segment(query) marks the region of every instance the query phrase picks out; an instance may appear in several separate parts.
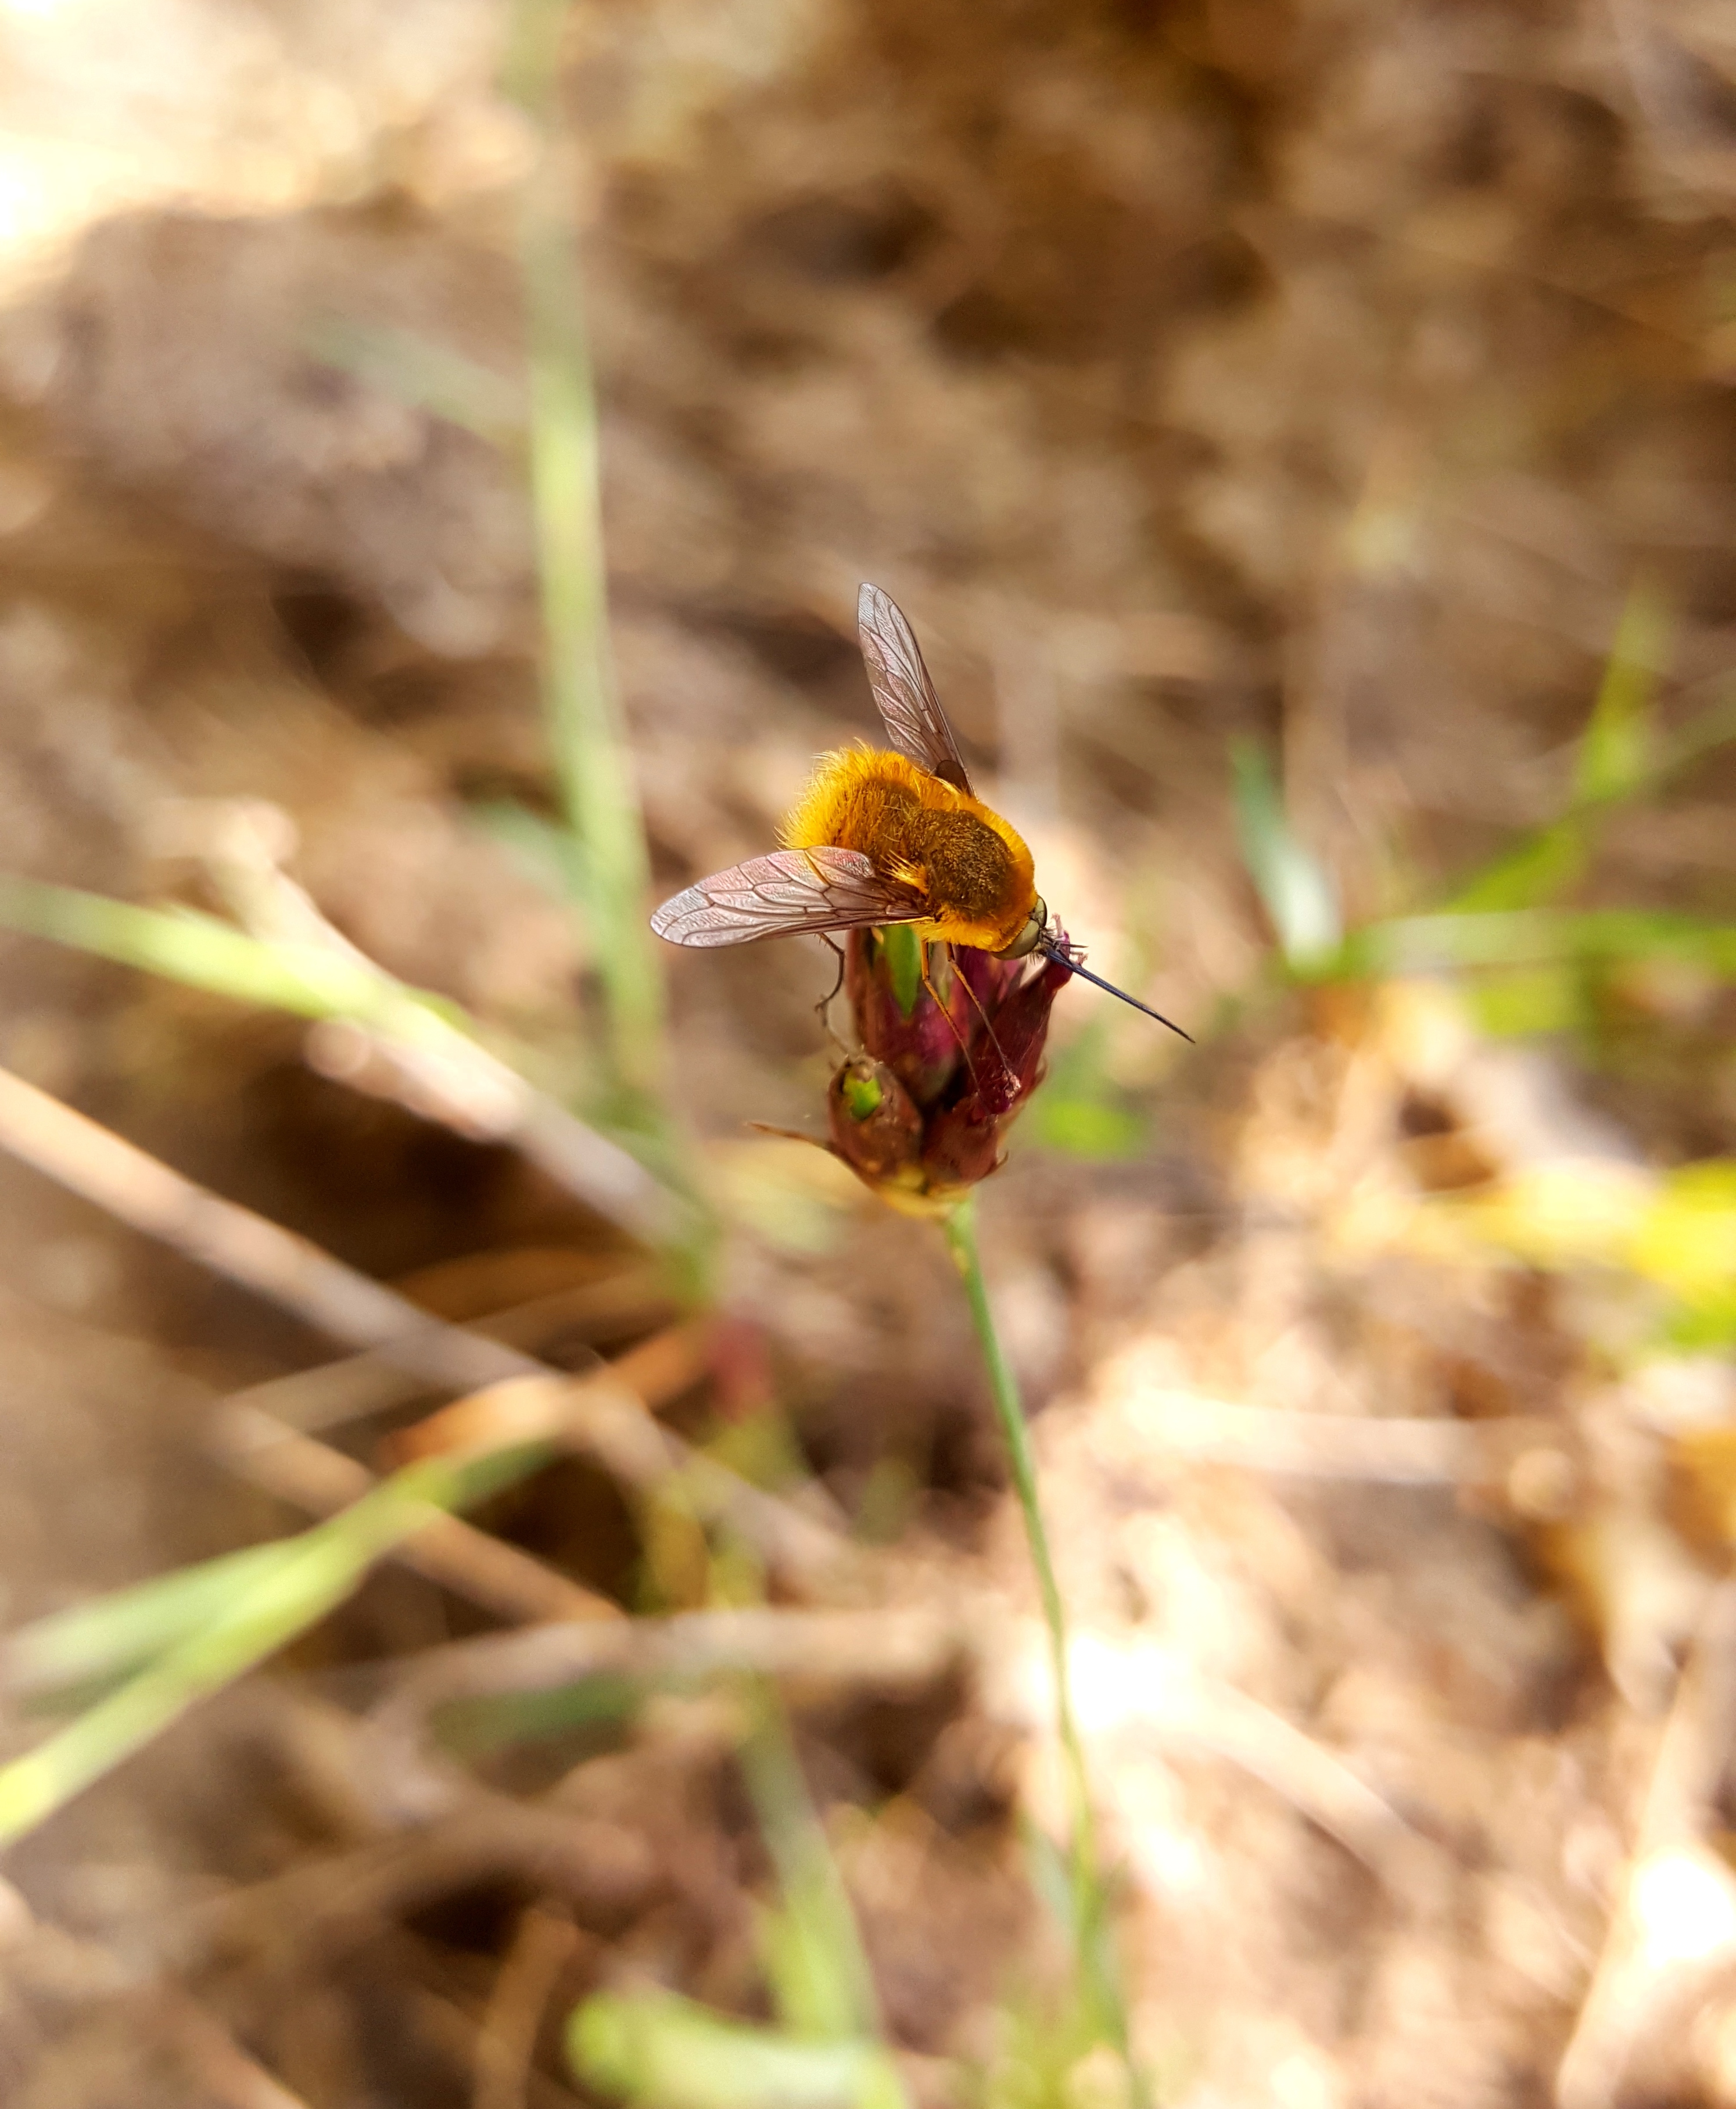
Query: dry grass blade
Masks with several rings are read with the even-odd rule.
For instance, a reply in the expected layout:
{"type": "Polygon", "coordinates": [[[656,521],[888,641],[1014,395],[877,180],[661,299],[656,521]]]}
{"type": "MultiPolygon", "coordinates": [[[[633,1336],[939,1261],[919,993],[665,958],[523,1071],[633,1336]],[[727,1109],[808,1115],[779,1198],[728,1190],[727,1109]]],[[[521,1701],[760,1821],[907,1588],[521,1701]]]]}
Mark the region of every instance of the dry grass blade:
{"type": "MultiPolygon", "coordinates": [[[[495,1614],[513,1620],[619,1619],[619,1607],[533,1557],[458,1517],[437,1518],[391,1556],[421,1575],[495,1614]]],[[[231,1404],[218,1410],[211,1428],[211,1447],[221,1461],[251,1483],[312,1515],[331,1515],[350,1506],[380,1483],[364,1465],[316,1439],[300,1434],[254,1408],[231,1404]]]]}
{"type": "MultiPolygon", "coordinates": [[[[895,1607],[861,1611],[748,1609],[698,1612],[664,1619],[560,1625],[461,1641],[424,1651],[393,1673],[374,1721],[391,1764],[424,1764],[423,1732],[430,1716],[445,1706],[558,1689],[604,1673],[680,1681],[741,1674],[891,1691],[921,1687],[961,1660],[975,1664],[988,1688],[989,1707],[1029,1729],[1046,1720],[1045,1671],[1030,1632],[1020,1633],[994,1598],[955,1599],[948,1607],[895,1607]]],[[[1086,1741],[1132,1730],[1169,1746],[1205,1751],[1254,1777],[1336,1838],[1399,1895],[1415,1896],[1446,1858],[1337,1754],[1246,1694],[1137,1650],[1120,1651],[1082,1634],[1072,1649],[1086,1741]]]]}
{"type": "MultiPolygon", "coordinates": [[[[554,1333],[577,1334],[588,1339],[616,1330],[631,1330],[661,1323],[672,1316],[672,1298],[660,1269],[649,1267],[629,1268],[605,1278],[536,1297],[485,1316],[462,1320],[465,1330],[529,1352],[554,1333]]],[[[294,1429],[309,1434],[382,1412],[414,1398],[424,1387],[416,1377],[377,1352],[369,1351],[266,1380],[230,1396],[229,1405],[255,1407],[294,1429]]]]}
{"type": "Polygon", "coordinates": [[[659,1879],[652,1843],[615,1823],[588,1818],[553,1803],[520,1803],[454,1782],[460,1803],[419,1828],[296,1866],[287,1872],[191,1907],[166,1929],[166,1943],[183,1971],[202,1967],[218,1957],[266,1950],[281,1962],[294,1953],[317,1951],[325,1962],[374,1935],[378,1926],[410,1914],[459,1890],[504,1881],[567,1903],[582,1922],[618,1923],[622,1915],[642,1906],[659,1879]]]}
{"type": "Polygon", "coordinates": [[[525,2109],[527,2082],[542,2016],[577,1947],[580,1935],[569,1919],[536,1906],[525,1913],[502,1967],[477,2041],[472,2109],[525,2109]]]}
{"type": "Polygon", "coordinates": [[[1172,1742],[1193,1742],[1258,1779],[1345,1847],[1399,1897],[1413,1898],[1419,1893],[1427,1876],[1449,1864],[1442,1849],[1412,1827],[1342,1759],[1274,1710],[1226,1686],[1202,1687],[1192,1704],[1167,1725],[1172,1742]]]}
{"type": "Polygon", "coordinates": [[[243,1001],[268,1004],[312,1018],[306,1055],[320,1073],[475,1139],[509,1142],[591,1210],[635,1236],[653,1241],[678,1239],[692,1230],[692,1210],[630,1153],[537,1090],[423,992],[400,985],[332,926],[305,891],[280,870],[253,824],[229,802],[219,802],[221,849],[207,849],[215,881],[247,928],[241,930],[208,916],[170,913],[0,873],[0,920],[39,936],[243,1001]]]}
{"type": "MultiPolygon", "coordinates": [[[[1431,1893],[1449,1865],[1449,1854],[1413,1827],[1342,1757],[1273,1709],[1221,1679],[1202,1674],[1172,1648],[1135,1639],[1119,1641],[1089,1631],[1074,1635],[1068,1651],[1081,1732],[1087,1746],[1159,1747],[1204,1752],[1255,1777],[1346,1848],[1399,1898],[1412,1903],[1431,1893]]],[[[989,1710],[1029,1732],[1041,1732],[1051,1718],[1052,1672],[1030,1628],[1013,1644],[981,1658],[989,1710]]]]}
{"type": "Polygon", "coordinates": [[[571,1447],[599,1461],[625,1485],[644,1493],[676,1491],[700,1518],[728,1524],[786,1576],[813,1580],[828,1572],[839,1579],[858,1559],[818,1489],[804,1493],[800,1506],[765,1493],[655,1423],[616,1373],[625,1366],[637,1366],[641,1385],[668,1397],[684,1390],[704,1374],[699,1333],[692,1329],[673,1328],[610,1366],[607,1378],[579,1380],[549,1373],[503,1382],[455,1402],[422,1422],[406,1446],[421,1456],[512,1443],[553,1443],[571,1447]]]}
{"type": "Polygon", "coordinates": [[[1130,1429],[1156,1450],[1185,1459],[1233,1465],[1262,1472],[1412,1485],[1499,1484],[1516,1458],[1529,1449],[1559,1443],[1560,1429],[1550,1422],[1515,1418],[1484,1424],[1441,1418],[1411,1419],[1296,1411],[1226,1401],[1181,1389],[1140,1389],[1126,1400],[1123,1409],[1130,1429]]]}
{"type": "MultiPolygon", "coordinates": [[[[404,1935],[395,1941],[387,1935],[378,1945],[387,1953],[397,1950],[404,1994],[415,2016],[418,2029],[460,2071],[475,2069],[479,2021],[459,2000],[418,1980],[418,1965],[425,1968],[422,1958],[404,1935]]],[[[522,2109],[579,2109],[580,2098],[533,2067],[523,2074],[522,2109]]]]}
{"type": "Polygon", "coordinates": [[[414,1304],[245,1207],[222,1199],[11,1073],[0,1069],[0,1146],[120,1218],[353,1346],[369,1349],[431,1383],[472,1391],[522,1380],[512,1410],[523,1414],[526,1441],[556,1437],[588,1453],[628,1484],[644,1491],[666,1485],[678,1474],[685,1495],[701,1515],[730,1524],[780,1573],[809,1579],[848,1559],[850,1547],[833,1528],[758,1489],[656,1425],[624,1384],[600,1376],[575,1385],[518,1350],[428,1316],[414,1304]]]}
{"type": "Polygon", "coordinates": [[[210,2098],[224,2109],[309,2109],[302,2097],[287,2088],[242,2049],[229,2032],[207,2008],[175,1987],[158,1987],[157,1997],[167,2000],[161,2017],[210,2098]]]}
{"type": "MultiPolygon", "coordinates": [[[[631,1389],[651,1412],[691,1385],[702,1367],[693,1329],[678,1326],[618,1357],[603,1375],[498,1386],[459,1401],[421,1425],[416,1454],[499,1437],[502,1396],[517,1402],[513,1433],[558,1439],[570,1420],[582,1420],[581,1394],[598,1382],[631,1389]],[[539,1403],[527,1414],[522,1403],[529,1396],[539,1403]],[[442,1428],[460,1442],[438,1440],[442,1428]]],[[[613,1601],[573,1582],[535,1557],[456,1517],[436,1520],[393,1556],[425,1577],[500,1616],[516,1621],[622,1619],[623,1614],[613,1601]]],[[[360,1498],[378,1481],[361,1463],[263,1412],[250,1392],[225,1403],[212,1418],[210,1446],[224,1463],[252,1484],[313,1515],[331,1515],[360,1498]]]]}
{"type": "Polygon", "coordinates": [[[952,1610],[794,1610],[760,1607],[690,1613],[665,1619],[544,1627],[531,1632],[483,1637],[423,1651],[397,1671],[377,1719],[388,1733],[415,1733],[430,1711],[446,1704],[554,1689],[610,1671],[649,1678],[685,1678],[744,1673],[897,1688],[921,1685],[986,1640],[991,1612],[952,1610]]]}
{"type": "Polygon", "coordinates": [[[1669,1993],[1705,1963],[1728,1958],[1736,1937],[1736,1889],[1723,1864],[1705,1857],[1708,1833],[1715,1826],[1717,1789],[1736,1731],[1736,1585],[1726,1581],[1712,1592],[1659,1741],[1620,1897],[1611,1916],[1604,1944],[1557,2073],[1555,2094],[1561,2109],[1603,2109],[1629,2097],[1629,2072],[1652,2029],[1673,2026],[1679,2014],[1669,1993]]]}
{"type": "Polygon", "coordinates": [[[455,1030],[437,1045],[409,1045],[351,1018],[321,1019],[309,1031],[308,1059],[319,1073],[367,1095],[394,1101],[418,1117],[451,1128],[468,1139],[508,1143],[586,1206],[633,1235],[654,1242],[675,1238],[688,1227],[688,1207],[655,1180],[631,1154],[533,1087],[499,1058],[455,1030]]]}
{"type": "Polygon", "coordinates": [[[48,1920],[34,1917],[18,1891],[0,1883],[0,1908],[7,1921],[0,1944],[5,1949],[8,1986],[75,2012],[120,2000],[133,2009],[138,2036],[165,2038],[201,2089],[201,2098],[224,2109],[307,2109],[307,2104],[244,2050],[219,2016],[179,1984],[160,1978],[141,1991],[138,1956],[122,1954],[87,1935],[75,1935],[48,1920]]]}
{"type": "Polygon", "coordinates": [[[0,1070],[0,1147],[140,1231],[295,1313],[333,1338],[388,1354],[392,1362],[436,1384],[473,1388],[539,1371],[540,1365],[516,1350],[430,1319],[415,1306],[249,1209],[216,1196],[10,1072],[0,1070]]]}

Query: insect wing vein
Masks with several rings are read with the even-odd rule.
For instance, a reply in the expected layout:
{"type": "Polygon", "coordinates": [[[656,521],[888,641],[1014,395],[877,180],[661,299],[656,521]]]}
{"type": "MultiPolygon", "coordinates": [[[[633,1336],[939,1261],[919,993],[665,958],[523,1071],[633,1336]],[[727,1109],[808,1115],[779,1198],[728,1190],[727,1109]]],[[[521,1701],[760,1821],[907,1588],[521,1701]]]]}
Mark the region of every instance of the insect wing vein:
{"type": "Polygon", "coordinates": [[[970,795],[970,787],[967,772],[909,623],[892,598],[877,586],[864,583],[859,594],[858,619],[861,643],[875,698],[894,747],[909,759],[970,795]]]}
{"type": "Polygon", "coordinates": [[[724,946],[785,934],[816,933],[920,919],[927,910],[916,896],[882,877],[868,858],[859,852],[826,846],[769,853],[704,878],[662,904],[652,918],[652,930],[669,942],[697,947],[724,946]]]}

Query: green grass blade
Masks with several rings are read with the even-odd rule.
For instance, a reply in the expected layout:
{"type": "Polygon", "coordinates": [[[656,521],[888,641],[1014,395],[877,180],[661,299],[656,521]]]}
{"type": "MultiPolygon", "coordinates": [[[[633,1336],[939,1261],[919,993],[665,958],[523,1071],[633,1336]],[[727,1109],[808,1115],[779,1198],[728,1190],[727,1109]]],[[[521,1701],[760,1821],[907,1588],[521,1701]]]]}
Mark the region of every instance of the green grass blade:
{"type": "Polygon", "coordinates": [[[1540,905],[1567,892],[1583,876],[1589,860],[1589,829],[1583,816],[1574,813],[1537,831],[1493,861],[1453,895],[1449,907],[1465,915],[1522,910],[1540,905]]]}
{"type": "Polygon", "coordinates": [[[0,1768],[0,1848],[15,1841],[133,1754],[189,1709],[304,1632],[352,1593],[373,1563],[441,1515],[479,1499],[545,1462],[550,1447],[518,1445],[483,1456],[425,1461],[395,1474],[342,1512],[270,1551],[281,1556],[260,1560],[208,1620],[173,1642],[134,1676],[27,1754],[0,1768]]]}
{"type": "Polygon", "coordinates": [[[847,1891],[801,1772],[788,1726],[775,1694],[767,1689],[753,1696],[752,1725],[739,1756],[778,1880],[781,1903],[762,1916],[760,1926],[762,1957],[780,2021],[795,2034],[817,2039],[871,2039],[879,2034],[880,2022],[873,1980],[847,1891]]]}
{"type": "Polygon", "coordinates": [[[470,815],[483,832],[507,851],[518,868],[559,900],[583,900],[585,882],[577,843],[569,829],[508,799],[473,806],[470,815]]]}
{"type": "Polygon", "coordinates": [[[540,131],[543,151],[525,188],[522,242],[530,367],[530,458],[543,613],[546,714],[565,812],[580,852],[585,903],[608,1010],[608,1043],[617,1093],[642,1104],[653,1100],[662,1081],[663,999],[661,967],[648,924],[649,865],[631,753],[608,648],[606,577],[601,517],[599,418],[585,318],[585,305],[573,222],[574,171],[562,138],[558,93],[559,45],[569,11],[566,0],[517,0],[507,84],[540,131]]]}
{"type": "Polygon", "coordinates": [[[1539,907],[1562,896],[1582,877],[1589,864],[1601,811],[1652,790],[1680,757],[1661,755],[1654,729],[1652,707],[1659,668],[1666,656],[1670,630],[1669,611],[1649,583],[1641,580],[1628,595],[1585,733],[1580,740],[1567,811],[1530,834],[1458,889],[1449,905],[1455,911],[1476,913],[1539,907]]]}
{"type": "Polygon", "coordinates": [[[0,924],[222,996],[312,1018],[346,1017],[411,1045],[445,1047],[463,1027],[463,1011],[446,1000],[397,982],[368,962],[334,947],[260,939],[197,911],[155,910],[15,875],[0,874],[0,924]]]}
{"type": "Polygon", "coordinates": [[[1368,925],[1350,934],[1333,959],[1315,969],[1320,978],[1369,978],[1399,974],[1543,964],[1557,960],[1608,963],[1630,960],[1676,959],[1693,964],[1722,979],[1736,978],[1736,924],[1712,922],[1666,911],[1617,909],[1574,911],[1539,908],[1490,913],[1449,913],[1394,919],[1368,925]]]}
{"type": "Polygon", "coordinates": [[[801,2042],[773,2030],[731,2020],[671,1993],[649,1992],[595,1995],[577,2007],[568,2025],[567,2052],[574,2071],[588,2086],[661,2109],[902,2109],[907,2098],[896,2066],[884,2048],[872,2041],[801,2042]]]}
{"type": "Polygon", "coordinates": [[[50,1693],[104,1681],[130,1671],[210,1619],[295,1551],[292,1539],[244,1548],[50,1614],[6,1636],[0,1642],[0,1688],[10,1693],[50,1693]]]}
{"type": "Polygon", "coordinates": [[[1600,804],[1630,797],[1650,787],[1655,772],[1652,710],[1659,668],[1666,656],[1670,633],[1669,611],[1650,583],[1642,579],[1629,593],[1577,761],[1571,799],[1575,806],[1600,804]]]}
{"type": "Polygon", "coordinates": [[[1291,829],[1270,763],[1264,750],[1250,740],[1238,740],[1232,744],[1234,798],[1239,842],[1245,865],[1271,921],[1286,962],[1301,970],[1332,953],[1341,941],[1342,920],[1332,881],[1324,868],[1302,844],[1291,829]]]}
{"type": "Polygon", "coordinates": [[[527,411],[522,388],[477,362],[420,334],[333,314],[315,323],[305,338],[309,354],[324,364],[351,376],[396,400],[421,409],[504,449],[523,444],[527,411]]]}

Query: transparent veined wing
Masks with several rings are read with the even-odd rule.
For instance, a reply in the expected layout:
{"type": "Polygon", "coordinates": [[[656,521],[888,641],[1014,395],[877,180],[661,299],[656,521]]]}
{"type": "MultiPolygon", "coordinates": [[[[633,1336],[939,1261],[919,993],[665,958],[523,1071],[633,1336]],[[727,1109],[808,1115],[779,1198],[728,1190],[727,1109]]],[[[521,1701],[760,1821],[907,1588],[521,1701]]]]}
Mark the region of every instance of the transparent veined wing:
{"type": "Polygon", "coordinates": [[[876,586],[864,583],[860,590],[858,607],[859,634],[872,689],[894,749],[969,795],[971,786],[952,732],[943,713],[909,623],[892,598],[876,586]]]}
{"type": "Polygon", "coordinates": [[[862,853],[829,846],[771,852],[704,878],[664,902],[650,919],[653,933],[671,942],[698,948],[730,946],[785,934],[819,933],[923,919],[929,910],[914,891],[884,878],[862,853]]]}

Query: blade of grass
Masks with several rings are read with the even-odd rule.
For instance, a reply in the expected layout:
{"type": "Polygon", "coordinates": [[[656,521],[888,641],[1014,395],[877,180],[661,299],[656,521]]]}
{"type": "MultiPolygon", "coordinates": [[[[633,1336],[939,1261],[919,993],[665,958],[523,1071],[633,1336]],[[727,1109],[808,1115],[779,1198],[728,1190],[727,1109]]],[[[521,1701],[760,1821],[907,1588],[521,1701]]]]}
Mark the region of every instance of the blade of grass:
{"type": "Polygon", "coordinates": [[[760,1949],[779,2026],[753,2027],[662,1992],[592,1997],[576,2010],[569,2025],[568,2056],[581,2077],[600,2089],[677,2109],[734,2109],[775,2101],[796,2109],[908,2109],[909,2098],[897,2066],[879,2041],[880,2023],[873,1980],[844,1885],[803,1779],[781,1704],[769,1685],[744,1687],[747,1727],[738,1754],[778,1881],[779,1903],[759,1914],[760,1949]]]}
{"type": "Polygon", "coordinates": [[[43,1617],[0,1639],[0,1688],[14,1694],[51,1693],[106,1681],[125,1673],[182,1639],[294,1553],[295,1539],[242,1548],[43,1617]]]}
{"type": "Polygon", "coordinates": [[[545,1365],[511,1347],[431,1317],[408,1300],[255,1213],[206,1190],[13,1073],[0,1068],[0,1146],[142,1232],[163,1241],[353,1347],[368,1348],[440,1385],[472,1390],[509,1378],[531,1376],[555,1387],[563,1397],[559,1440],[594,1458],[629,1488],[657,1486],[678,1473],[697,1511],[726,1522],[780,1574],[814,1577],[848,1565],[847,1542],[809,1515],[755,1488],[653,1420],[639,1400],[602,1371],[594,1389],[558,1378],[545,1365]]]}
{"type": "Polygon", "coordinates": [[[770,2029],[724,2017],[694,2002],[665,1991],[596,1994],[576,2008],[567,2029],[567,2055],[575,2072],[589,2085],[662,2109],[899,2109],[906,2098],[896,2066],[883,2047],[869,2040],[803,2041],[770,2029]]]}
{"type": "Polygon", "coordinates": [[[1650,583],[1642,579],[1630,591],[1579,752],[1567,809],[1554,820],[1524,838],[1456,892],[1449,910],[1465,914],[1539,908],[1565,892],[1582,876],[1589,861],[1599,819],[1607,809],[1657,787],[1661,770],[1651,712],[1659,667],[1666,655],[1670,630],[1669,612],[1650,583]]]}
{"type": "Polygon", "coordinates": [[[1571,802],[1576,807],[1596,805],[1631,796],[1652,781],[1656,762],[1652,709],[1659,671],[1667,656],[1671,625],[1669,611],[1652,582],[1643,578],[1634,585],[1624,605],[1598,695],[1576,761],[1571,802]]]}
{"type": "Polygon", "coordinates": [[[1269,917],[1286,962],[1300,970],[1331,955],[1341,940],[1342,920],[1330,874],[1295,836],[1266,752],[1250,740],[1236,740],[1231,749],[1238,838],[1245,863],[1269,917]]]}
{"type": "Polygon", "coordinates": [[[691,1203],[671,1193],[624,1148],[581,1122],[528,1083],[482,1043],[461,1007],[439,996],[401,983],[352,948],[253,935],[196,910],[151,909],[12,874],[0,874],[0,924],[223,996],[317,1019],[340,1019],[448,1071],[472,1120],[495,1139],[513,1141],[581,1200],[638,1237],[673,1244],[694,1235],[691,1203]]]}
{"type": "Polygon", "coordinates": [[[472,806],[472,817],[485,833],[506,850],[520,869],[557,898],[570,901],[584,897],[583,864],[573,835],[568,828],[511,800],[498,800],[472,806]]]}
{"type": "Polygon", "coordinates": [[[191,910],[158,910],[13,874],[0,874],[0,924],[222,996],[314,1018],[344,1017],[416,1046],[445,1046],[462,1031],[463,1014],[459,1007],[432,993],[412,988],[356,956],[319,945],[262,941],[211,916],[191,910]]]}
{"type": "Polygon", "coordinates": [[[293,1639],[349,1596],[377,1560],[438,1517],[477,1500],[536,1469],[547,1458],[547,1446],[516,1446],[484,1456],[424,1461],[396,1474],[341,1515],[301,1534],[253,1565],[224,1605],[121,1686],[29,1753],[0,1768],[0,1848],[16,1841],[156,1736],[186,1711],[293,1639]]]}
{"type": "Polygon", "coordinates": [[[305,335],[306,349],[314,358],[403,402],[423,409],[504,449],[523,445],[526,409],[522,389],[500,374],[447,346],[416,332],[336,314],[319,319],[305,335]]]}
{"type": "Polygon", "coordinates": [[[690,1690],[727,1679],[793,1678],[908,1695],[993,1643],[978,1636],[976,1624],[986,1607],[957,1604],[949,1610],[806,1610],[760,1604],[610,1623],[565,1621],[440,1644],[408,1659],[390,1673],[378,1719],[391,1721],[393,1732],[414,1739],[428,1718],[496,1700],[560,1700],[594,1681],[631,1682],[641,1689],[690,1690]]]}
{"type": "Polygon", "coordinates": [[[802,1774],[786,1718],[775,1691],[763,1685],[749,1692],[749,1729],[737,1754],[780,1883],[780,1904],[761,1921],[762,1953],[780,2021],[793,2035],[818,2039],[843,2040],[877,2037],[881,2024],[873,1980],[847,1891],[802,1774]]]}
{"type": "Polygon", "coordinates": [[[1722,978],[1736,978],[1736,926],[1664,911],[1612,909],[1577,911],[1534,908],[1476,913],[1446,913],[1392,919],[1353,932],[1334,955],[1309,970],[1313,978],[1364,978],[1462,968],[1515,966],[1566,959],[1589,962],[1667,958],[1689,961],[1722,978]]]}
{"type": "Polygon", "coordinates": [[[648,1121],[662,1081],[663,983],[645,913],[650,874],[638,792],[608,643],[607,588],[602,531],[599,423],[572,205],[579,185],[559,111],[559,57],[568,0],[515,0],[506,84],[538,129],[542,151],[524,189],[522,246],[530,361],[530,456],[545,631],[544,697],[565,811],[579,850],[585,901],[608,1007],[608,1036],[616,1096],[648,1121]]]}

